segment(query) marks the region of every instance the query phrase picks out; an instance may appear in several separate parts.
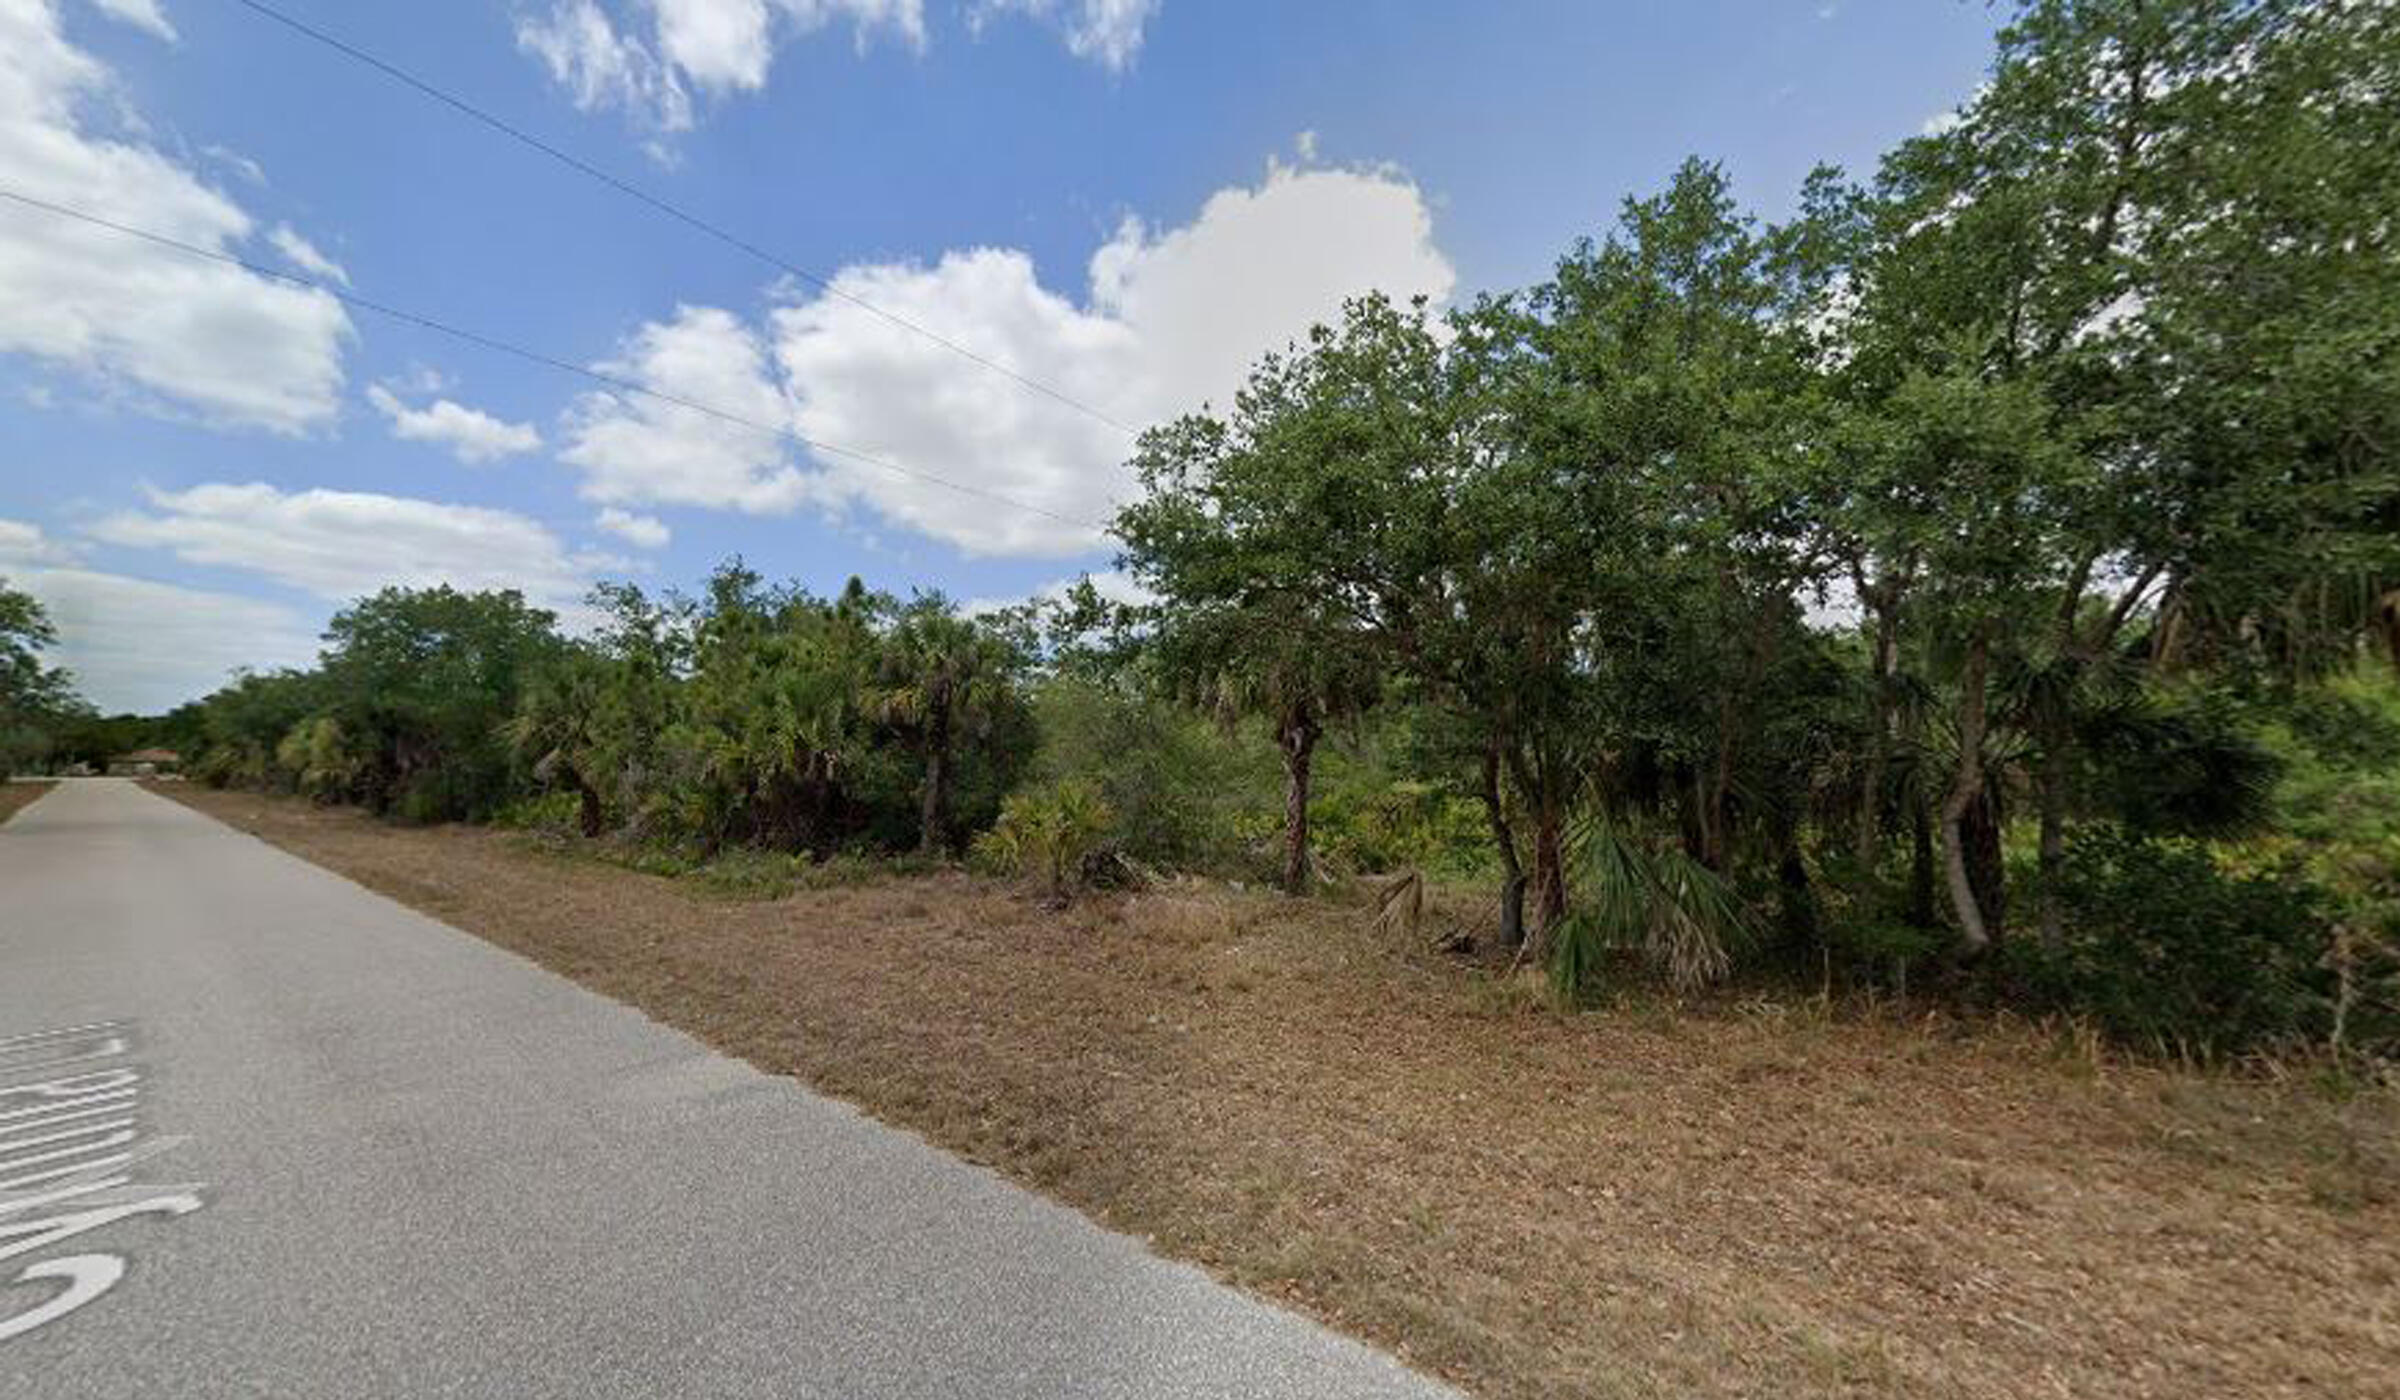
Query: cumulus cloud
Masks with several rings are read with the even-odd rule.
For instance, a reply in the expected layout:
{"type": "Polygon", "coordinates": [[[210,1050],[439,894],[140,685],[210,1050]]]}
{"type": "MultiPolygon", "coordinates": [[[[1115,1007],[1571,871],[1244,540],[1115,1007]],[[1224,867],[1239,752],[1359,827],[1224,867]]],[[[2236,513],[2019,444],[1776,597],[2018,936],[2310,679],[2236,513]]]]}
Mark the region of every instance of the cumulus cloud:
{"type": "Polygon", "coordinates": [[[532,518],[497,509],[369,493],[318,489],[285,492],[265,483],[210,483],[179,491],[150,491],[147,508],[104,517],[89,533],[108,544],[168,550],[184,562],[244,570],[331,601],[348,601],[391,585],[425,587],[447,583],[463,591],[517,588],[533,602],[552,607],[570,606],[587,591],[591,574],[603,561],[571,555],[556,535],[532,518]]]}
{"type": "Polygon", "coordinates": [[[78,690],[104,712],[158,713],[218,688],[236,668],[269,669],[307,664],[317,651],[315,628],[295,609],[263,600],[81,568],[59,567],[10,571],[10,581],[42,602],[60,637],[49,659],[73,672],[78,690]]]}
{"type": "Polygon", "coordinates": [[[1230,399],[1256,357],[1337,316],[1344,299],[1371,290],[1446,300],[1455,271],[1435,245],[1423,192],[1393,170],[1272,167],[1260,185],[1220,190],[1188,225],[1160,230],[1129,220],[1092,256],[1082,303],[1042,286],[1025,252],[989,248],[952,252],[933,264],[864,264],[837,274],[833,292],[776,306],[758,330],[722,309],[683,307],[672,321],[644,326],[612,372],[765,422],[770,413],[805,437],[857,450],[876,461],[812,452],[803,473],[787,442],[618,394],[589,396],[574,413],[565,459],[585,469],[584,495],[608,503],[662,502],[773,513],[806,503],[864,505],[975,554],[1062,556],[1098,546],[1098,529],[1132,493],[1125,433],[973,363],[867,307],[903,318],[1135,426],[1230,399]],[[896,463],[1048,511],[1017,510],[877,463],[896,463]]]}
{"type": "Polygon", "coordinates": [[[583,495],[602,504],[673,503],[769,514],[790,510],[810,497],[810,481],[787,459],[786,444],[772,430],[788,422],[790,407],[770,375],[765,347],[756,332],[728,310],[686,306],[672,320],[646,324],[627,341],[617,358],[599,365],[602,372],[667,396],[735,415],[736,422],[655,398],[609,391],[585,395],[569,413],[564,461],[583,469],[583,495]]]}
{"type": "Polygon", "coordinates": [[[671,542],[671,531],[663,522],[651,516],[637,514],[614,507],[606,507],[598,512],[594,522],[596,528],[619,537],[640,548],[651,549],[663,548],[671,542]]]}
{"type": "MultiPolygon", "coordinates": [[[[25,355],[69,370],[147,409],[194,415],[207,423],[297,434],[329,421],[337,411],[350,321],[334,298],[17,205],[0,205],[0,353],[25,355]]],[[[257,232],[254,221],[241,207],[174,160],[136,139],[94,129],[114,85],[108,69],[64,39],[56,6],[48,0],[0,0],[0,166],[12,187],[28,194],[212,249],[230,250],[257,232]]]]}
{"type": "Polygon", "coordinates": [[[444,447],[465,463],[483,463],[541,447],[541,436],[531,424],[513,423],[442,397],[423,407],[412,407],[383,385],[373,385],[368,390],[369,401],[388,418],[393,436],[403,440],[428,442],[444,447]]]}

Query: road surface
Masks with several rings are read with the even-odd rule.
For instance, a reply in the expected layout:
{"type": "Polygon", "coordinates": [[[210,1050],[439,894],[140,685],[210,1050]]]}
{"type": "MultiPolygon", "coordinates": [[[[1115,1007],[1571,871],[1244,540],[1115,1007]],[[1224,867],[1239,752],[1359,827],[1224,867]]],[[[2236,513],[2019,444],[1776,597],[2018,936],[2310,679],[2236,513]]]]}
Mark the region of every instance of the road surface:
{"type": "Polygon", "coordinates": [[[822,1397],[1428,1397],[1451,1394],[1386,1357],[1234,1291],[854,1110],[747,1067],[546,971],[123,781],[66,782],[0,828],[0,1396],[9,1397],[822,1397]]]}

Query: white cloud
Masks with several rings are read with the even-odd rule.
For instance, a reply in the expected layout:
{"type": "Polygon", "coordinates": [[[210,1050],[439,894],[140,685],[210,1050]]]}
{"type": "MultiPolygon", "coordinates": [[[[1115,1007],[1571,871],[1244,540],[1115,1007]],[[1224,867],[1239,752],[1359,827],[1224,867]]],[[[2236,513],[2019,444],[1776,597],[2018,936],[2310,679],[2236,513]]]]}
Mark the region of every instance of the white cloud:
{"type": "Polygon", "coordinates": [[[1128,68],[1142,46],[1147,26],[1159,10],[1161,0],[987,0],[977,15],[1013,12],[1058,26],[1071,52],[1115,72],[1128,68]]]}
{"type": "Polygon", "coordinates": [[[624,109],[641,125],[669,134],[692,126],[694,90],[712,96],[763,88],[777,47],[786,40],[811,34],[838,20],[849,20],[861,48],[877,33],[890,33],[911,47],[922,47],[925,35],[922,0],[648,0],[628,8],[640,14],[613,13],[595,0],[552,0],[547,10],[520,15],[515,32],[520,49],[537,57],[581,110],[624,109]]]}
{"type": "Polygon", "coordinates": [[[443,397],[422,408],[411,407],[382,384],[368,389],[368,400],[389,419],[394,438],[432,443],[445,447],[463,462],[483,463],[541,447],[541,436],[531,424],[511,423],[443,397]]]}
{"type": "Polygon", "coordinates": [[[49,539],[41,528],[28,522],[0,518],[0,565],[26,565],[69,562],[74,556],[74,551],[64,543],[49,539]]]}
{"type": "Polygon", "coordinates": [[[318,489],[284,492],[266,483],[211,483],[176,492],[151,491],[148,510],[124,512],[101,520],[89,533],[109,544],[166,549],[185,562],[245,570],[329,600],[349,601],[391,585],[427,587],[446,583],[465,591],[516,588],[538,605],[570,606],[585,593],[597,560],[570,555],[556,535],[535,520],[508,511],[368,493],[318,489]]]}
{"type": "Polygon", "coordinates": [[[117,20],[150,33],[155,37],[170,42],[177,40],[177,33],[155,0],[93,0],[97,8],[117,20]]]}
{"type": "Polygon", "coordinates": [[[605,507],[597,513],[594,524],[599,529],[617,536],[640,548],[651,549],[663,548],[671,542],[671,530],[655,517],[628,512],[615,507],[605,507]]]}
{"type": "MultiPolygon", "coordinates": [[[[582,494],[602,504],[672,503],[772,514],[790,510],[810,497],[810,481],[787,460],[785,442],[771,433],[648,397],[609,392],[585,395],[568,414],[569,446],[559,456],[584,471],[582,494]]],[[[789,405],[770,376],[765,349],[756,333],[730,311],[683,306],[672,321],[646,324],[601,371],[652,390],[772,427],[789,422],[789,405]]]]}
{"type": "MultiPolygon", "coordinates": [[[[0,352],[26,355],[70,369],[148,409],[195,414],[204,421],[297,434],[330,420],[338,408],[342,349],[352,330],[342,306],[327,294],[283,284],[23,206],[0,204],[0,352]]],[[[238,205],[154,148],[94,131],[92,114],[112,92],[113,76],[91,56],[67,43],[50,0],[0,0],[0,169],[15,190],[212,249],[228,249],[254,233],[254,222],[238,205]]]]}
{"type": "Polygon", "coordinates": [[[1942,136],[1962,126],[1966,120],[1968,111],[1980,103],[1990,90],[1990,84],[1988,80],[1978,83],[1956,107],[1933,114],[1920,124],[1919,135],[1930,137],[1942,136]]]}
{"type": "Polygon", "coordinates": [[[256,160],[221,145],[211,144],[201,147],[200,155],[224,166],[249,184],[263,186],[268,183],[266,172],[256,160]]]}
{"type": "Polygon", "coordinates": [[[238,666],[261,670],[308,664],[317,652],[316,629],[294,609],[258,599],[78,568],[36,568],[12,573],[11,581],[42,601],[60,637],[48,659],[73,671],[78,690],[104,712],[158,713],[218,688],[238,666]]]}
{"type": "Polygon", "coordinates": [[[862,306],[870,303],[1136,426],[1230,399],[1256,358],[1337,317],[1344,299],[1373,289],[1445,300],[1456,277],[1435,244],[1423,192],[1395,171],[1273,166],[1261,185],[1220,190],[1189,225],[1157,232],[1130,220],[1092,256],[1084,305],[1040,285],[1028,254],[991,247],[950,253],[934,264],[857,265],[836,275],[833,293],[781,305],[767,318],[772,362],[761,361],[758,333],[727,311],[691,307],[635,336],[637,348],[676,347],[675,356],[630,354],[611,369],[630,379],[764,421],[778,411],[796,432],[1041,508],[1059,520],[850,458],[817,453],[803,476],[783,442],[688,413],[609,395],[587,397],[570,426],[567,460],[585,468],[584,495],[608,503],[669,502],[765,512],[857,502],[973,553],[1060,557],[1099,545],[1097,529],[1132,492],[1126,434],[974,363],[862,306]]]}
{"type": "Polygon", "coordinates": [[[611,18],[592,0],[558,0],[546,14],[521,14],[515,31],[519,48],[541,60],[554,81],[567,89],[576,106],[586,111],[622,107],[643,124],[668,133],[689,128],[692,118],[689,96],[677,75],[638,40],[620,34],[611,18]]]}
{"type": "Polygon", "coordinates": [[[1101,598],[1110,602],[1138,605],[1158,602],[1158,595],[1141,584],[1130,574],[1120,569],[1085,573],[1074,577],[1057,579],[1037,587],[1024,597],[987,596],[974,598],[960,605],[959,612],[969,616],[983,616],[1028,602],[1046,603],[1063,599],[1071,588],[1088,578],[1101,598]]]}
{"type": "MultiPolygon", "coordinates": [[[[883,38],[920,52],[929,41],[923,0],[611,0],[546,0],[546,7],[520,13],[514,32],[519,49],[535,57],[581,110],[622,109],[640,126],[661,135],[686,130],[695,123],[695,97],[715,98],[763,89],[780,47],[845,22],[861,51],[883,38]]],[[[1017,14],[1048,24],[1060,33],[1070,53],[1116,72],[1132,64],[1161,0],[982,0],[967,12],[970,26],[978,29],[994,15],[1017,14]]]]}
{"type": "Polygon", "coordinates": [[[287,224],[278,224],[268,235],[269,242],[292,264],[319,280],[337,282],[347,286],[350,280],[346,270],[287,224]]]}

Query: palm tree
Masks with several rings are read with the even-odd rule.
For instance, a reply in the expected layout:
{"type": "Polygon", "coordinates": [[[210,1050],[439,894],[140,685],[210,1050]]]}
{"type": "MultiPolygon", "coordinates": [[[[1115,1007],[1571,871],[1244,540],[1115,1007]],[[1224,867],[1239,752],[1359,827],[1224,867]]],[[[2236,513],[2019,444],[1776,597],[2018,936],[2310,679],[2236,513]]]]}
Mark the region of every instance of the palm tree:
{"type": "Polygon", "coordinates": [[[1010,688],[1010,656],[1004,644],[974,620],[956,615],[944,596],[922,595],[907,608],[886,639],[881,665],[882,685],[872,694],[870,709],[916,746],[924,765],[920,796],[920,849],[930,855],[946,845],[954,752],[960,738],[985,734],[1010,688]]]}
{"type": "Polygon", "coordinates": [[[599,836],[606,822],[603,795],[594,781],[599,745],[595,721],[606,680],[600,659],[578,646],[537,672],[527,685],[515,714],[502,726],[502,736],[521,758],[530,758],[535,778],[545,782],[562,782],[579,795],[579,829],[586,838],[599,836]]]}
{"type": "Polygon", "coordinates": [[[1229,725],[1249,716],[1265,717],[1271,725],[1287,773],[1282,888],[1293,895],[1306,891],[1309,863],[1308,811],[1313,752],[1327,725],[1373,705],[1380,678],[1356,633],[1328,621],[1321,610],[1287,594],[1248,597],[1236,608],[1186,614],[1171,621],[1160,642],[1167,670],[1182,694],[1229,725]]]}

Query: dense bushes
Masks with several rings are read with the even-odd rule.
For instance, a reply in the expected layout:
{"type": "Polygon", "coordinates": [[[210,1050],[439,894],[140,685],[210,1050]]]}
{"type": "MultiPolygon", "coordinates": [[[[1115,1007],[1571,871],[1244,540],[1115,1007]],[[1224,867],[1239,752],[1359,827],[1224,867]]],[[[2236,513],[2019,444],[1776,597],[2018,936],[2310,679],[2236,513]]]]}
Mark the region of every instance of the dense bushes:
{"type": "Polygon", "coordinates": [[[2068,916],[2065,936],[2055,944],[2028,937],[2007,945],[2003,964],[2035,1005],[2086,1017],[2116,1037],[2145,1048],[2208,1057],[2324,1039],[2331,1027],[2331,983],[2324,964],[2332,945],[2333,926],[2324,892],[2292,876],[2225,874],[2207,850],[2195,843],[2150,839],[2113,828],[2080,831],[2069,847],[2061,894],[2068,916]]]}
{"type": "Polygon", "coordinates": [[[709,855],[748,846],[828,857],[840,850],[952,849],[990,822],[1037,746],[1023,684],[1029,659],[995,631],[957,615],[936,595],[905,604],[854,585],[832,601],[768,583],[736,561],[716,572],[701,600],[651,599],[629,585],[608,586],[594,598],[608,622],[589,640],[563,638],[552,617],[513,594],[391,589],[336,615],[320,665],[311,671],[242,677],[201,705],[195,777],[351,802],[410,821],[483,820],[537,793],[558,792],[572,807],[576,830],[709,855]]]}

